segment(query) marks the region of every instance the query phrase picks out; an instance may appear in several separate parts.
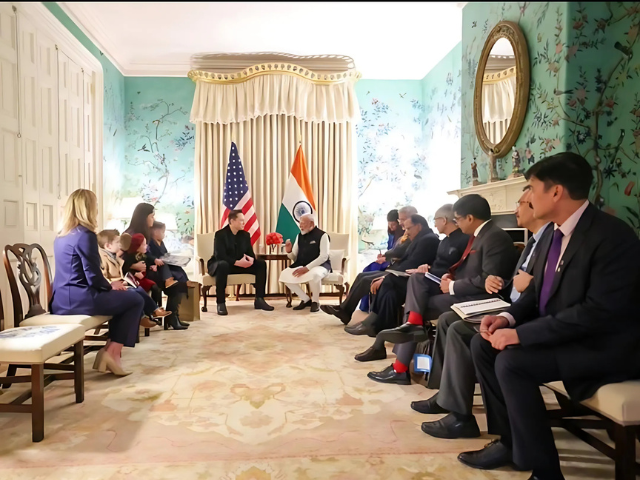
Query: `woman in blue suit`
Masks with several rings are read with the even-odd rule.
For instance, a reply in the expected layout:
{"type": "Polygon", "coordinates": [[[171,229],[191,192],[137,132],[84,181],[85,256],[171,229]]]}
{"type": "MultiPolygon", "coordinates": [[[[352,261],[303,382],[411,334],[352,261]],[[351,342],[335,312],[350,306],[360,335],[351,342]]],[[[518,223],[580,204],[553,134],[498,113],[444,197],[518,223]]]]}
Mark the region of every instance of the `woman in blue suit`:
{"type": "Polygon", "coordinates": [[[91,190],[79,189],[71,194],[65,206],[62,228],[54,242],[55,274],[50,309],[53,314],[66,315],[107,315],[113,317],[109,322],[108,342],[98,353],[94,367],[103,372],[110,371],[117,375],[123,376],[132,373],[124,371],[121,364],[121,351],[123,346],[134,347],[143,313],[143,300],[138,293],[128,290],[122,282],[109,283],[102,274],[96,233],[98,208],[97,198],[91,190]]]}

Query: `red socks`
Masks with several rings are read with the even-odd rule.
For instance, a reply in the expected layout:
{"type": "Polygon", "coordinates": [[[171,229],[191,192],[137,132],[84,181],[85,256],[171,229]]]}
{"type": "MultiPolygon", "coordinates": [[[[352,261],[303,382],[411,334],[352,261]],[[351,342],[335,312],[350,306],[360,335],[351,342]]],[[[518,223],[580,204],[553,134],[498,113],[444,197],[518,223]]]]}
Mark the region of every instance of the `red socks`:
{"type": "Polygon", "coordinates": [[[393,365],[394,371],[397,373],[403,373],[408,371],[408,366],[405,365],[397,360],[396,360],[393,365]]]}
{"type": "Polygon", "coordinates": [[[409,311],[408,323],[414,325],[423,325],[423,319],[422,315],[416,312],[411,311],[410,313],[409,311]]]}

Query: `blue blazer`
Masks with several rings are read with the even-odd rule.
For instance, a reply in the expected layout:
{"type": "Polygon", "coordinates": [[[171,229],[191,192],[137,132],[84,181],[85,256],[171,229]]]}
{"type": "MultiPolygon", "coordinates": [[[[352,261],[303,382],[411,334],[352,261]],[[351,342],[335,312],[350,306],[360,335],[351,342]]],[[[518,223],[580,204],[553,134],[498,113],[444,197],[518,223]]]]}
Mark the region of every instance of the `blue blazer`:
{"type": "Polygon", "coordinates": [[[95,233],[82,226],[78,226],[67,235],[57,237],[54,242],[55,274],[50,309],[52,313],[61,314],[81,314],[94,315],[102,302],[100,298],[103,294],[112,290],[110,283],[105,278],[100,267],[100,259],[97,238],[95,233]]]}

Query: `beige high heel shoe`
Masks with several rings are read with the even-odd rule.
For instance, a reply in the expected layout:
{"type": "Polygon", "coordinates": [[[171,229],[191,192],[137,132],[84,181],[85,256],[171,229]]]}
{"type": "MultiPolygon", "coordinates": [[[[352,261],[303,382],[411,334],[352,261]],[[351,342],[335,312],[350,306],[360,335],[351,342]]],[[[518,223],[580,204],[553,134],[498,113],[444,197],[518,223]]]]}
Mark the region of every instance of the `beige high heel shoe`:
{"type": "Polygon", "coordinates": [[[101,349],[97,352],[93,366],[94,371],[95,370],[98,370],[104,351],[104,349],[101,349]]]}
{"type": "Polygon", "coordinates": [[[98,370],[102,373],[110,372],[117,376],[127,376],[134,372],[132,372],[123,370],[115,361],[109,353],[105,351],[101,359],[98,370]]]}

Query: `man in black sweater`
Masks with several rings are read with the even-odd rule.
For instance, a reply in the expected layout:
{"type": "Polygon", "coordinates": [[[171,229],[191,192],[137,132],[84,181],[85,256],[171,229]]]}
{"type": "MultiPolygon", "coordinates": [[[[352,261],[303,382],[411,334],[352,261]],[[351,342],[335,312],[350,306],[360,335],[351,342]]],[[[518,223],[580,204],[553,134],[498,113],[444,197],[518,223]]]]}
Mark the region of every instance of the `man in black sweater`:
{"type": "Polygon", "coordinates": [[[255,275],[257,281],[254,285],[256,289],[255,309],[271,311],[275,308],[267,304],[264,299],[266,283],[266,261],[256,258],[252,248],[250,234],[244,230],[245,219],[241,210],[235,210],[229,213],[229,224],[214,234],[214,253],[207,263],[208,274],[216,278],[217,315],[227,315],[225,300],[225,291],[229,274],[250,274],[255,275]]]}

